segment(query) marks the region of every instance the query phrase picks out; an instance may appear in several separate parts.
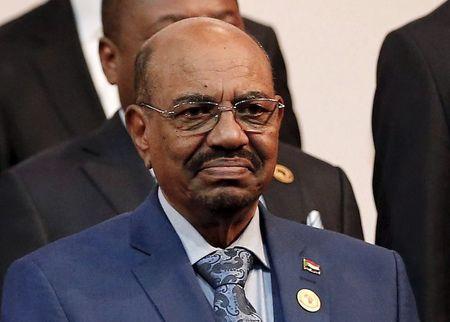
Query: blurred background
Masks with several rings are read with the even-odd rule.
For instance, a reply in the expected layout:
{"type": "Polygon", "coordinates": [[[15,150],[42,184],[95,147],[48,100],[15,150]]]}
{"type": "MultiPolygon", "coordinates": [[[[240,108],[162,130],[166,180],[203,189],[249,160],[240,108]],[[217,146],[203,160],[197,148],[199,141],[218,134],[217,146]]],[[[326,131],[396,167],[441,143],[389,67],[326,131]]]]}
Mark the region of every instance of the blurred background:
{"type": "MultiPolygon", "coordinates": [[[[267,0],[239,0],[243,15],[272,26],[276,31],[287,65],[290,89],[296,114],[300,122],[303,149],[320,158],[342,167],[351,180],[360,209],[365,237],[368,242],[374,242],[376,218],[376,212],[372,194],[373,148],[371,133],[371,113],[375,82],[376,63],[381,44],[386,34],[391,30],[429,12],[445,1],[442,0],[342,0],[338,1],[326,0],[309,1],[305,0],[285,0],[276,2],[267,0]]],[[[44,2],[43,0],[16,0],[0,2],[0,25],[44,2]]]]}

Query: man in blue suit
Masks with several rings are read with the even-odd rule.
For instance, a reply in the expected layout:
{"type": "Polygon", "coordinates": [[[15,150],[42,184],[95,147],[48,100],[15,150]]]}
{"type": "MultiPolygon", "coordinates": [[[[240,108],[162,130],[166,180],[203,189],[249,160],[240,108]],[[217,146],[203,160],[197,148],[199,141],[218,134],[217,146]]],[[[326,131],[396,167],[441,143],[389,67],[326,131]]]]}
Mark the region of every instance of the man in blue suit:
{"type": "Polygon", "coordinates": [[[173,24],[154,35],[144,46],[136,60],[136,77],[137,103],[127,109],[126,118],[128,129],[145,165],[154,169],[159,186],[140,207],[80,233],[53,243],[15,262],[9,270],[5,282],[2,309],[2,321],[314,321],[418,321],[415,304],[401,259],[393,252],[335,233],[314,229],[270,215],[257,200],[271,179],[277,160],[278,134],[283,112],[283,100],[274,91],[270,63],[264,51],[245,33],[233,26],[212,18],[190,18],[173,24]]]}

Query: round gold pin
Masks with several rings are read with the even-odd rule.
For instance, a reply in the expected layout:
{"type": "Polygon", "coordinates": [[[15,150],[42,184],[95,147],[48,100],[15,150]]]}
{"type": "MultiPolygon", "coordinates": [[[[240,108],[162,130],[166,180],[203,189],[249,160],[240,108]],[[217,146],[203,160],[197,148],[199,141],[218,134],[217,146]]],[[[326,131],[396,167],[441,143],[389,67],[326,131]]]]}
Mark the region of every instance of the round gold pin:
{"type": "Polygon", "coordinates": [[[312,291],[308,289],[300,289],[297,294],[297,298],[298,302],[302,308],[309,312],[316,312],[320,310],[321,306],[321,302],[319,297],[312,291]]]}
{"type": "Polygon", "coordinates": [[[280,164],[277,164],[274,171],[274,178],[282,183],[289,184],[293,182],[294,180],[294,175],[290,169],[280,164]]]}

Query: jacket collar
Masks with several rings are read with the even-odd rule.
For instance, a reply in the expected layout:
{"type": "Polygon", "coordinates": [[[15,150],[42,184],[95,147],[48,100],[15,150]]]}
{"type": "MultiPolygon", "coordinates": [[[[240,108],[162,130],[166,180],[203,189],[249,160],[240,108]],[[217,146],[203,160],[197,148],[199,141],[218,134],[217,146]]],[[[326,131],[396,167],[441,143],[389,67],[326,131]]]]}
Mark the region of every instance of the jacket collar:
{"type": "MultiPolygon", "coordinates": [[[[133,271],[152,302],[157,306],[164,319],[170,321],[212,321],[213,317],[211,308],[200,288],[194,272],[180,240],[164,213],[158,199],[155,188],[150,196],[133,214],[130,229],[130,242],[132,247],[147,255],[147,259],[133,271]],[[175,310],[173,303],[178,303],[175,310]]],[[[306,254],[314,261],[314,250],[309,250],[308,241],[304,239],[302,231],[306,228],[290,222],[273,216],[261,206],[261,225],[269,256],[273,292],[275,321],[296,321],[300,320],[322,322],[329,322],[328,310],[329,302],[323,276],[316,275],[303,270],[301,263],[306,254]],[[308,289],[316,293],[321,298],[321,308],[318,312],[312,313],[305,310],[300,306],[297,300],[297,292],[302,289],[308,289]]]]}
{"type": "Polygon", "coordinates": [[[213,311],[199,285],[194,271],[190,263],[180,240],[164,213],[157,196],[156,188],[150,196],[133,214],[130,229],[130,242],[132,247],[148,255],[147,259],[133,270],[133,272],[150,299],[166,321],[192,321],[207,322],[214,321],[213,311]]]}
{"type": "Polygon", "coordinates": [[[308,321],[325,322],[329,321],[327,292],[325,286],[325,282],[323,276],[313,274],[302,269],[302,258],[315,259],[314,247],[310,247],[311,241],[305,239],[305,235],[301,232],[311,228],[276,217],[272,215],[262,206],[261,224],[267,247],[271,269],[275,321],[308,321]],[[317,312],[313,313],[307,311],[301,307],[297,299],[297,292],[302,289],[307,289],[316,293],[321,300],[321,309],[317,312]]]}

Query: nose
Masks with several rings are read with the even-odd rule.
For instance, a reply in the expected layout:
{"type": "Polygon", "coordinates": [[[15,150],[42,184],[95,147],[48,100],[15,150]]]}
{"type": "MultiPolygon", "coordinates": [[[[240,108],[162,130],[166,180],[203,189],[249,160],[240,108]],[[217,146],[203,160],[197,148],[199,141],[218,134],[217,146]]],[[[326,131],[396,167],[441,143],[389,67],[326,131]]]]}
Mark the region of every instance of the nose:
{"type": "Polygon", "coordinates": [[[220,115],[217,123],[213,129],[208,133],[207,139],[207,143],[210,147],[217,148],[228,149],[230,150],[237,149],[248,144],[249,140],[247,134],[243,131],[241,127],[236,121],[234,115],[232,111],[223,111],[220,115]]]}

